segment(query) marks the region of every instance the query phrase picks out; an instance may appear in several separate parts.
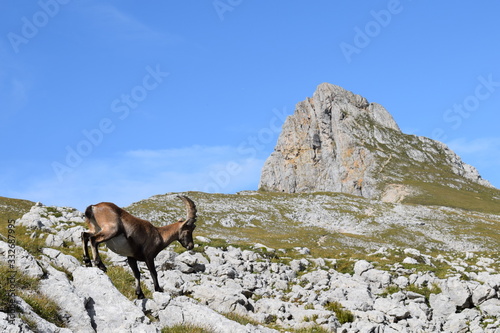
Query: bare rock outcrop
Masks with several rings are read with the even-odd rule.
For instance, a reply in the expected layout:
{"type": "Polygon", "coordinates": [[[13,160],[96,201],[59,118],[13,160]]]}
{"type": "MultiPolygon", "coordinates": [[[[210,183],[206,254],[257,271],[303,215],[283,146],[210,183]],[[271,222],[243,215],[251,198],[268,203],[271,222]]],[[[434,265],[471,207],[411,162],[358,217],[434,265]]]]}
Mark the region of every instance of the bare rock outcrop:
{"type": "Polygon", "coordinates": [[[264,190],[289,193],[326,191],[331,192],[341,192],[371,198],[378,197],[384,193],[386,185],[402,183],[406,181],[430,182],[437,178],[446,185],[455,188],[460,188],[466,183],[471,182],[486,186],[491,186],[486,180],[482,179],[477,170],[464,162],[444,144],[427,138],[403,134],[394,119],[384,107],[376,103],[370,103],[363,97],[331,84],[324,83],[319,85],[313,96],[297,104],[294,114],[288,117],[285,122],[274,151],[267,160],[263,168],[259,187],[264,190]]]}

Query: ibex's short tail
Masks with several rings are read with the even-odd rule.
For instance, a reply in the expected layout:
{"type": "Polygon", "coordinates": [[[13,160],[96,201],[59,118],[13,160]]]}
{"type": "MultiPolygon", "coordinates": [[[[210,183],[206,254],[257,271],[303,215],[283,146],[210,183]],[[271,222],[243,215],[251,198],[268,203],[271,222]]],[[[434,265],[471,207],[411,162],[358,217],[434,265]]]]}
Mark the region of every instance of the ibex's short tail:
{"type": "Polygon", "coordinates": [[[92,205],[91,205],[87,207],[85,211],[85,215],[89,220],[92,219],[93,219],[94,215],[92,205]]]}

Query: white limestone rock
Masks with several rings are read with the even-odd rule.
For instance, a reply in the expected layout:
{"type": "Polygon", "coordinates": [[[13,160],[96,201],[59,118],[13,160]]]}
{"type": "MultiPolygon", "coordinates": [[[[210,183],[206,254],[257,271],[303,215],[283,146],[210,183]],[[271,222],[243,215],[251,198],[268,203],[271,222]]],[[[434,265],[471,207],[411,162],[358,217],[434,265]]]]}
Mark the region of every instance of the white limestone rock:
{"type": "Polygon", "coordinates": [[[135,332],[158,332],[157,328],[152,324],[142,311],[116,289],[107,275],[96,267],[79,267],[73,273],[73,284],[78,293],[87,297],[86,309],[90,316],[96,332],[112,332],[110,331],[135,332]]]}
{"type": "Polygon", "coordinates": [[[62,310],[67,322],[67,327],[74,332],[94,332],[92,325],[92,321],[85,307],[89,299],[79,294],[74,286],[73,286],[64,273],[59,271],[48,265],[47,268],[48,274],[48,279],[41,279],[39,288],[40,292],[50,297],[51,300],[55,301],[62,310]]]}
{"type": "Polygon", "coordinates": [[[49,248],[42,248],[41,252],[44,254],[49,262],[54,264],[55,266],[63,268],[70,272],[72,272],[77,268],[81,266],[81,264],[74,256],[64,254],[60,251],[55,249],[49,248]]]}
{"type": "Polygon", "coordinates": [[[203,327],[209,330],[222,333],[274,333],[278,331],[259,326],[254,326],[249,324],[245,326],[230,320],[215,311],[208,308],[197,303],[193,300],[186,297],[183,296],[172,299],[165,309],[159,311],[159,319],[163,326],[169,327],[180,324],[189,325],[193,325],[196,327],[203,327]]]}
{"type": "Polygon", "coordinates": [[[28,252],[23,248],[17,245],[12,247],[12,245],[0,240],[0,260],[8,263],[13,265],[23,273],[31,277],[37,278],[41,278],[44,274],[43,270],[35,258],[28,252]],[[12,259],[12,261],[8,261],[12,259]]]}

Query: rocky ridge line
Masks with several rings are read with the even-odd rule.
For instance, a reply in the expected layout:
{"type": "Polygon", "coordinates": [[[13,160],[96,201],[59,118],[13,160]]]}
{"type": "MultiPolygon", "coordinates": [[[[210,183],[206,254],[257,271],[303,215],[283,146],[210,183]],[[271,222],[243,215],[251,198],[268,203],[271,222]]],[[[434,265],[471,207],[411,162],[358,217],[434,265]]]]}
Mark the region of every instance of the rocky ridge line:
{"type": "MultiPolygon", "coordinates": [[[[235,195],[226,195],[192,192],[188,194],[196,203],[201,214],[199,225],[209,236],[226,239],[230,242],[246,241],[264,243],[272,237],[274,247],[303,246],[340,249],[358,247],[374,250],[380,247],[406,246],[418,248],[435,249],[441,251],[496,251],[498,244],[497,234],[500,223],[500,216],[460,209],[445,207],[383,202],[340,193],[313,193],[289,194],[246,191],[235,195]],[[251,237],[243,230],[254,230],[251,237]],[[303,236],[303,230],[308,230],[308,237],[303,236]]],[[[152,197],[133,204],[127,208],[133,214],[147,220],[168,223],[176,219],[178,214],[171,208],[176,206],[176,194],[165,194],[152,197]]]]}

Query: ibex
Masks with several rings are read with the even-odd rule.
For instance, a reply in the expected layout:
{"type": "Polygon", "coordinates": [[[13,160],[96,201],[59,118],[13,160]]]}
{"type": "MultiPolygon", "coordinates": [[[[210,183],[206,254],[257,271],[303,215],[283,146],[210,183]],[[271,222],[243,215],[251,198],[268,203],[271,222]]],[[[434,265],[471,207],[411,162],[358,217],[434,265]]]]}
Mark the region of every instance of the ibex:
{"type": "Polygon", "coordinates": [[[93,264],[105,272],[106,268],[99,255],[98,245],[103,242],[114,252],[127,258],[136,280],[136,294],[139,299],[144,298],[140,283],[140,273],[136,261],[145,261],[153,280],[155,291],[163,291],[159,285],[154,260],[158,253],[174,241],[179,241],[184,248],[191,250],[194,246],[192,234],[195,227],[197,209],[193,201],[185,196],[177,196],[185,203],[187,214],[186,219],[161,227],[155,227],[148,221],[135,217],[112,203],[104,202],[87,207],[85,214],[89,232],[82,232],[83,258],[84,263],[89,267],[93,264]],[[89,239],[92,247],[93,261],[90,260],[87,246],[89,239]]]}

